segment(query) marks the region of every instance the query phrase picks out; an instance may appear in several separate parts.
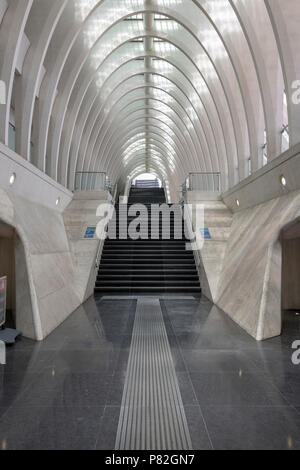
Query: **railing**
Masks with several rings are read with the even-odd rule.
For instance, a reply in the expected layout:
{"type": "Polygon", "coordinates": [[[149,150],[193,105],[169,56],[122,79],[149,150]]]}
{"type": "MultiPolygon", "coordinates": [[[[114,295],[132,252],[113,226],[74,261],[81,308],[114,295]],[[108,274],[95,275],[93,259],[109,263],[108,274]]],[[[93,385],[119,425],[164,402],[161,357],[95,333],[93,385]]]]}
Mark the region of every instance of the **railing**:
{"type": "Polygon", "coordinates": [[[75,191],[100,191],[107,190],[111,191],[112,187],[106,173],[102,172],[77,172],[75,180],[75,191]]]}
{"type": "Polygon", "coordinates": [[[221,177],[220,173],[191,173],[188,177],[183,185],[183,193],[187,193],[185,192],[189,191],[216,192],[221,193],[221,177]]]}

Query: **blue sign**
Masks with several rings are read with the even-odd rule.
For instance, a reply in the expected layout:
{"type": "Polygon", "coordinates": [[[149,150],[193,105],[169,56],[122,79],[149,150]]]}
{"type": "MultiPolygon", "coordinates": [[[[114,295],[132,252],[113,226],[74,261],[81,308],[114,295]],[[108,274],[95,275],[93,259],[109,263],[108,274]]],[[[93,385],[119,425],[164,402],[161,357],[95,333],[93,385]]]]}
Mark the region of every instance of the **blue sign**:
{"type": "Polygon", "coordinates": [[[96,231],[96,227],[88,227],[85,233],[84,239],[94,239],[95,237],[96,231]]]}
{"type": "Polygon", "coordinates": [[[208,228],[203,228],[205,229],[200,229],[200,233],[201,233],[203,239],[206,240],[211,240],[212,238],[210,232],[208,228]]]}

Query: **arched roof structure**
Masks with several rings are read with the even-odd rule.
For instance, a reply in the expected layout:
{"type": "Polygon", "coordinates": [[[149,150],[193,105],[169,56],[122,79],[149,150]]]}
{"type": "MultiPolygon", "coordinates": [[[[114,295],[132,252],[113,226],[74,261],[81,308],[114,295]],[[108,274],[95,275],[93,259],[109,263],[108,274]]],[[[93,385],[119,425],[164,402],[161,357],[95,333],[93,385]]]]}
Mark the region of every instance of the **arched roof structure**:
{"type": "Polygon", "coordinates": [[[220,172],[223,190],[230,188],[283,152],[282,134],[288,135],[288,145],[292,146],[300,141],[300,108],[293,96],[300,76],[300,8],[298,0],[6,0],[0,0],[0,79],[5,82],[7,93],[6,105],[0,108],[0,141],[9,145],[9,126],[13,117],[15,132],[15,151],[64,186],[74,190],[75,174],[79,171],[106,171],[113,183],[150,171],[163,180],[167,180],[175,192],[189,172],[220,172]]]}

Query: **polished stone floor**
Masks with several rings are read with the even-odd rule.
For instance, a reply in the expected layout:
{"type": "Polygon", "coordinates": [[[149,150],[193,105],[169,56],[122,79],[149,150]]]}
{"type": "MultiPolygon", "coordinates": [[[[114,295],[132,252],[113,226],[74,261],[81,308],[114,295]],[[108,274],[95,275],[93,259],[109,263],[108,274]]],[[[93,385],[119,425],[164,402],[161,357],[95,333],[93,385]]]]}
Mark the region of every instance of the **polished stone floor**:
{"type": "MultiPolygon", "coordinates": [[[[286,312],[284,316],[284,331],[282,337],[260,343],[256,342],[237,326],[223,313],[205,299],[187,297],[186,299],[166,298],[161,301],[161,307],[194,450],[227,449],[300,449],[300,367],[292,364],[292,343],[300,338],[300,317],[293,312],[286,312]]],[[[91,299],[80,308],[57,330],[43,342],[39,344],[23,339],[7,352],[7,366],[0,366],[0,449],[114,449],[115,445],[137,303],[135,299],[91,299]]]]}

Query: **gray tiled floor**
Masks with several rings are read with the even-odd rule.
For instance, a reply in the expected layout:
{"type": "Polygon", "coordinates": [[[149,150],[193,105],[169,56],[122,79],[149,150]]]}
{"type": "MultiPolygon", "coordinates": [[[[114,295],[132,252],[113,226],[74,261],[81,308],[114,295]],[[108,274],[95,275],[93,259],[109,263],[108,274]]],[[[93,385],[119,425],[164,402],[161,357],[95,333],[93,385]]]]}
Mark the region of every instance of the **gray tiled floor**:
{"type": "MultiPolygon", "coordinates": [[[[191,381],[204,421],[207,433],[214,449],[300,449],[300,423],[299,419],[300,393],[300,367],[292,364],[292,343],[300,337],[300,318],[292,312],[285,312],[283,336],[260,343],[256,342],[230,320],[225,314],[215,307],[208,309],[206,301],[195,301],[185,308],[185,303],[172,301],[164,302],[164,312],[166,320],[172,325],[173,337],[171,341],[172,347],[176,350],[176,343],[191,381]]],[[[192,433],[197,432],[194,426],[190,425],[192,433]]],[[[182,389],[183,397],[186,392],[182,389]]]]}
{"type": "MultiPolygon", "coordinates": [[[[300,340],[300,318],[289,312],[285,314],[284,331],[282,337],[261,343],[256,342],[237,326],[224,314],[205,299],[167,299],[160,301],[194,448],[199,449],[300,449],[300,366],[294,366],[291,361],[293,340],[300,340]]],[[[0,366],[0,448],[19,449],[114,449],[136,307],[136,299],[101,300],[92,298],[72,315],[64,324],[42,343],[37,344],[28,340],[23,340],[7,353],[7,367],[0,366]]]]}

